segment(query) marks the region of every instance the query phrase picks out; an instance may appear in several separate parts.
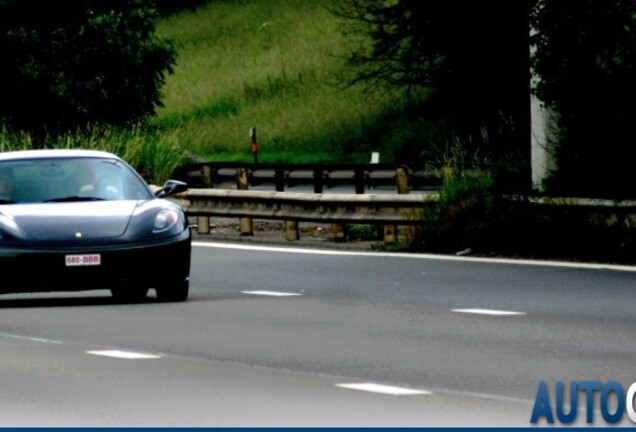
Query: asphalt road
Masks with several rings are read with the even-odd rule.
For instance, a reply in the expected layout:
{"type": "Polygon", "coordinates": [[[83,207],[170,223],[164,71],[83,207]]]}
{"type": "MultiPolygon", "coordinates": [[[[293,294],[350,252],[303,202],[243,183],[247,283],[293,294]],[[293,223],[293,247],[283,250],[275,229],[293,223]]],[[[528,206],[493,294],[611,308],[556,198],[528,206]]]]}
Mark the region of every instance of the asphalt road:
{"type": "Polygon", "coordinates": [[[636,381],[636,342],[629,336],[636,323],[635,272],[618,269],[536,265],[452,258],[273,248],[196,242],[193,252],[191,300],[178,304],[147,303],[132,305],[114,304],[107,291],[67,294],[8,295],[0,297],[0,425],[14,426],[528,426],[538,384],[587,380],[618,381],[626,387],[636,381]]]}

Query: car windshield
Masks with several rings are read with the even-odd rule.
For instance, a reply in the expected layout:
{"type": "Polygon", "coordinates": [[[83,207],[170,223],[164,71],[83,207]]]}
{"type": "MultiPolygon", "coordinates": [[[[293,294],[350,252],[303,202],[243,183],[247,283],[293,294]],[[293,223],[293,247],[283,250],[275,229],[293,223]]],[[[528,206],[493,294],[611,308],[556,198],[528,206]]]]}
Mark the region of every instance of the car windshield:
{"type": "Polygon", "coordinates": [[[0,204],[55,202],[152,199],[153,195],[143,181],[129,166],[117,159],[80,157],[78,158],[63,158],[11,160],[0,162],[0,204]]]}

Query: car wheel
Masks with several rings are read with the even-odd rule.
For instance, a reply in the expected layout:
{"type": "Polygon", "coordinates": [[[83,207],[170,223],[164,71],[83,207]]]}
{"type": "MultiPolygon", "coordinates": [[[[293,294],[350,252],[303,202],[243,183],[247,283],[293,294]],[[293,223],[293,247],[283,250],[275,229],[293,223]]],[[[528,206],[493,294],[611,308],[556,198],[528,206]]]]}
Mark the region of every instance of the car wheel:
{"type": "Polygon", "coordinates": [[[115,300],[119,302],[128,303],[135,303],[140,302],[144,300],[148,292],[148,288],[129,287],[117,288],[112,288],[111,293],[115,300]]]}
{"type": "Polygon", "coordinates": [[[157,300],[164,302],[177,302],[186,301],[188,297],[189,293],[189,280],[185,279],[180,281],[167,283],[156,287],[157,300]]]}

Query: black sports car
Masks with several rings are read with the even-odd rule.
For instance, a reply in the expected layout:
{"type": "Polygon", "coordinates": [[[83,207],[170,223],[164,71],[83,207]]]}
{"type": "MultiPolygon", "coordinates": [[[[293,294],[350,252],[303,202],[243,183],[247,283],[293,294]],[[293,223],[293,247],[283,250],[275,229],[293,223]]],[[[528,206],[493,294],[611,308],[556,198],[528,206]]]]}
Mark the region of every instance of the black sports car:
{"type": "Polygon", "coordinates": [[[162,198],[170,194],[186,190],[187,184],[171,180],[154,193],[140,175],[121,159],[110,153],[87,150],[33,150],[0,153],[0,293],[67,291],[110,289],[114,297],[121,301],[138,301],[145,297],[150,288],[154,288],[159,301],[184,301],[188,298],[190,265],[191,237],[187,219],[179,206],[162,198]]]}

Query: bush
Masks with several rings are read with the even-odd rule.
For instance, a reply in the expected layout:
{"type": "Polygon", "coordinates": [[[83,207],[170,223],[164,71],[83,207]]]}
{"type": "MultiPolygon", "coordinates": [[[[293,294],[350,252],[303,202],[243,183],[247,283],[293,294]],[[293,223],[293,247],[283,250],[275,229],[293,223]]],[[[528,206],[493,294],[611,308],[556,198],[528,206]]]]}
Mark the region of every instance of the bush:
{"type": "Polygon", "coordinates": [[[422,228],[420,246],[428,250],[451,252],[469,248],[474,249],[486,248],[492,244],[497,234],[497,221],[499,217],[498,209],[501,204],[494,188],[494,181],[490,175],[480,172],[469,172],[450,179],[440,194],[439,200],[433,211],[422,228]]]}
{"type": "Polygon", "coordinates": [[[34,132],[37,137],[59,133],[97,123],[120,125],[136,123],[154,114],[156,106],[161,104],[160,89],[175,60],[176,54],[170,44],[155,35],[155,13],[149,0],[67,0],[60,2],[33,0],[0,0],[0,95],[0,122],[13,129],[34,132]]]}
{"type": "Polygon", "coordinates": [[[426,216],[411,247],[418,251],[449,253],[464,252],[479,255],[496,255],[514,257],[627,263],[632,265],[636,260],[636,216],[617,208],[601,206],[593,208],[578,204],[542,204],[527,197],[505,195],[497,185],[492,175],[482,171],[472,171],[452,176],[440,194],[439,201],[426,216]]]}

